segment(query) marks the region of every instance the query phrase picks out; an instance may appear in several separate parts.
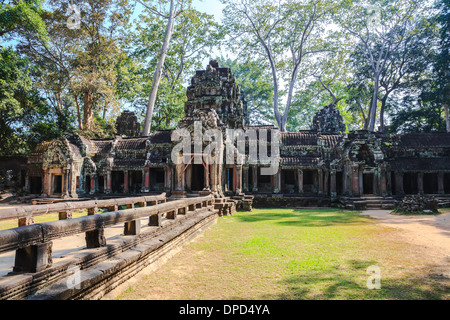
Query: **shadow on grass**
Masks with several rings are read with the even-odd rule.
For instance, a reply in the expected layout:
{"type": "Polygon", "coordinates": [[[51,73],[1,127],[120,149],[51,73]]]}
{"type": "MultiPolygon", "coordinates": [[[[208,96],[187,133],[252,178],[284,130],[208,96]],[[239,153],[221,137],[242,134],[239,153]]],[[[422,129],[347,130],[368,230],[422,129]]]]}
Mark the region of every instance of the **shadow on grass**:
{"type": "Polygon", "coordinates": [[[338,268],[331,268],[325,271],[315,271],[300,275],[292,276],[281,280],[281,284],[287,286],[286,293],[276,295],[268,294],[261,299],[276,300],[330,300],[334,299],[343,300],[376,300],[380,299],[397,300],[438,300],[449,299],[448,295],[450,288],[450,279],[438,276],[432,273],[405,275],[400,278],[390,278],[382,274],[381,279],[381,289],[371,289],[367,288],[367,280],[370,275],[366,273],[367,268],[375,263],[374,261],[362,261],[352,260],[348,262],[348,267],[345,271],[338,268]]]}
{"type": "Polygon", "coordinates": [[[371,219],[360,215],[356,212],[352,212],[333,209],[314,210],[312,209],[258,209],[258,212],[238,215],[237,218],[242,222],[258,222],[273,221],[273,223],[280,225],[289,226],[312,227],[323,227],[344,224],[358,225],[367,223],[371,219]]]}

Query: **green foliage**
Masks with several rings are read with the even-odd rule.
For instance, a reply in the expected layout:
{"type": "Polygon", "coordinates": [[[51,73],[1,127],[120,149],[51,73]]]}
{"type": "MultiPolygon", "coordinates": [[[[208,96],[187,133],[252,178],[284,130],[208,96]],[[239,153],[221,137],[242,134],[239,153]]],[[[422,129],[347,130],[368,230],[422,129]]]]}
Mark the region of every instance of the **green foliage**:
{"type": "Polygon", "coordinates": [[[247,109],[250,119],[250,125],[256,125],[271,124],[276,125],[276,122],[273,116],[273,112],[272,108],[273,104],[273,84],[270,74],[266,73],[260,62],[256,61],[246,61],[240,62],[236,60],[227,59],[223,57],[217,59],[220,65],[231,69],[236,78],[237,83],[241,86],[242,94],[248,105],[247,109]]]}
{"type": "Polygon", "coordinates": [[[19,154],[24,154],[30,151],[39,141],[51,139],[60,135],[61,131],[54,124],[54,118],[45,102],[40,96],[33,84],[32,75],[36,68],[26,59],[20,57],[15,51],[10,48],[2,48],[0,52],[0,154],[4,155],[19,154]]]}
{"type": "MultiPolygon", "coordinates": [[[[214,46],[218,45],[223,37],[222,28],[214,21],[213,16],[197,11],[190,6],[190,2],[186,1],[184,10],[180,14],[175,21],[174,31],[165,62],[152,119],[152,130],[174,128],[184,114],[184,103],[186,99],[186,89],[195,70],[203,69],[202,62],[209,58],[210,52],[214,46]]],[[[136,65],[139,76],[137,82],[139,86],[135,93],[135,98],[132,104],[139,113],[144,116],[147,108],[147,104],[151,89],[154,73],[158,60],[160,49],[164,40],[166,24],[165,19],[158,15],[146,12],[140,15],[130,45],[129,53],[134,61],[139,61],[136,65]]]]}
{"type": "Polygon", "coordinates": [[[0,37],[17,31],[20,29],[25,29],[26,31],[34,33],[45,41],[48,41],[48,36],[45,24],[41,18],[43,0],[12,0],[10,1],[2,1],[0,4],[0,37]]]}

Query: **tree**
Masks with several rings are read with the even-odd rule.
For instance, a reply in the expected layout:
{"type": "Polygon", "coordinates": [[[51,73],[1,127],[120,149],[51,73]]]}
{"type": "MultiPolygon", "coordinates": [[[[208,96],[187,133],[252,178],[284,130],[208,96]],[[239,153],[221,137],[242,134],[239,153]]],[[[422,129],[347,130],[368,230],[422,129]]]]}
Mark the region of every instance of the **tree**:
{"type": "Polygon", "coordinates": [[[2,48],[0,51],[0,154],[4,155],[19,154],[25,154],[30,151],[37,142],[46,139],[51,139],[62,134],[57,129],[53,122],[52,114],[37,90],[33,85],[33,74],[37,71],[37,67],[31,65],[30,61],[19,56],[17,52],[10,48],[2,48]]]}
{"type": "MultiPolygon", "coordinates": [[[[393,37],[402,37],[403,39],[399,44],[392,49],[390,54],[384,60],[384,67],[380,72],[378,77],[379,83],[379,89],[377,92],[377,108],[379,105],[379,131],[383,132],[385,125],[385,113],[388,107],[389,98],[398,91],[399,94],[403,91],[415,88],[416,92],[420,92],[424,82],[430,77],[430,67],[436,42],[433,25],[429,23],[429,20],[422,17],[417,17],[408,24],[404,26],[396,28],[393,32],[393,37]]],[[[365,129],[369,129],[370,124],[369,119],[372,108],[374,89],[372,65],[367,61],[367,49],[363,43],[359,42],[355,47],[350,59],[350,67],[353,71],[354,75],[349,87],[352,103],[356,103],[362,112],[365,119],[365,129]],[[368,101],[367,90],[370,87],[372,91],[372,97],[368,101]],[[362,106],[366,104],[370,106],[367,110],[362,106]],[[359,100],[364,96],[364,101],[359,100]],[[369,113],[367,118],[365,113],[369,113]]],[[[373,46],[371,54],[374,57],[381,49],[381,41],[377,41],[379,42],[373,46]]]]}
{"type": "Polygon", "coordinates": [[[252,125],[262,125],[272,123],[274,122],[272,107],[273,107],[273,83],[270,74],[265,73],[265,68],[257,61],[246,61],[240,62],[236,60],[227,59],[223,57],[217,59],[220,65],[231,69],[236,78],[237,83],[241,86],[242,95],[247,103],[247,110],[251,126],[252,125]]]}
{"type": "MultiPolygon", "coordinates": [[[[174,22],[173,33],[165,58],[155,102],[151,113],[152,117],[151,130],[172,128],[184,114],[184,103],[186,99],[186,86],[189,82],[194,71],[200,69],[204,60],[209,57],[211,50],[222,40],[222,33],[221,29],[212,16],[198,11],[190,7],[186,6],[174,22]]],[[[155,14],[142,14],[133,36],[134,40],[131,44],[130,55],[140,66],[139,74],[140,74],[141,88],[134,103],[135,107],[140,108],[144,103],[145,116],[149,115],[148,100],[144,102],[142,96],[149,97],[155,88],[153,79],[150,75],[154,75],[158,66],[161,47],[166,35],[165,18],[155,14]]]]}
{"type": "Polygon", "coordinates": [[[342,27],[359,41],[359,45],[370,68],[373,84],[373,92],[368,115],[368,130],[374,131],[377,117],[378,97],[380,86],[380,79],[382,74],[385,70],[388,60],[392,53],[404,42],[405,38],[406,27],[413,17],[417,13],[419,8],[423,9],[425,5],[425,1],[411,0],[396,0],[383,3],[383,6],[377,4],[377,1],[366,1],[357,0],[353,1],[349,1],[349,5],[344,5],[341,12],[342,14],[338,18],[342,27]]]}
{"type": "MultiPolygon", "coordinates": [[[[31,33],[24,32],[25,36],[21,39],[19,47],[22,53],[26,54],[35,63],[42,66],[42,71],[40,85],[48,100],[62,120],[67,119],[67,115],[71,114],[71,109],[75,107],[78,120],[78,127],[84,134],[95,136],[102,131],[98,128],[104,126],[106,112],[111,110],[118,109],[120,97],[117,92],[117,76],[120,70],[124,73],[123,62],[127,57],[123,48],[127,39],[124,35],[130,13],[127,0],[80,0],[72,2],[80,11],[78,28],[72,28],[68,23],[68,18],[67,14],[70,3],[66,1],[51,0],[48,4],[50,11],[43,16],[50,33],[50,39],[48,43],[44,43],[40,38],[31,33]]],[[[68,125],[60,121],[62,127],[68,125]]]]}
{"type": "Polygon", "coordinates": [[[434,68],[436,72],[436,85],[437,85],[435,93],[438,100],[442,102],[444,111],[446,127],[446,131],[450,133],[450,117],[449,113],[450,97],[450,0],[442,0],[437,4],[440,11],[437,17],[437,21],[440,25],[440,42],[439,51],[435,58],[434,68]]]}
{"type": "Polygon", "coordinates": [[[43,0],[3,0],[0,4],[0,37],[16,32],[20,29],[24,29],[35,34],[45,41],[48,41],[48,35],[45,24],[40,17],[43,12],[42,5],[43,0]]]}
{"type": "Polygon", "coordinates": [[[170,43],[174,30],[174,25],[176,17],[183,11],[183,6],[185,1],[181,0],[177,1],[173,0],[170,0],[170,7],[168,13],[166,14],[159,11],[154,8],[147,5],[141,2],[145,7],[155,14],[167,19],[167,23],[165,35],[161,48],[157,65],[154,74],[152,86],[148,103],[147,108],[143,131],[143,135],[149,136],[150,132],[154,108],[157,97],[158,87],[160,82],[163,69],[170,43]]]}
{"type": "Polygon", "coordinates": [[[292,100],[295,93],[295,86],[302,68],[308,66],[308,62],[316,54],[328,50],[324,36],[328,13],[334,9],[333,1],[296,1],[282,2],[241,0],[243,1],[229,0],[222,0],[226,7],[224,11],[225,18],[224,22],[228,27],[232,42],[236,42],[236,38],[240,39],[238,51],[242,54],[259,56],[266,59],[272,74],[274,91],[273,108],[275,118],[281,131],[285,131],[292,100]],[[287,95],[283,112],[280,108],[279,101],[282,90],[280,85],[287,82],[287,95]]]}

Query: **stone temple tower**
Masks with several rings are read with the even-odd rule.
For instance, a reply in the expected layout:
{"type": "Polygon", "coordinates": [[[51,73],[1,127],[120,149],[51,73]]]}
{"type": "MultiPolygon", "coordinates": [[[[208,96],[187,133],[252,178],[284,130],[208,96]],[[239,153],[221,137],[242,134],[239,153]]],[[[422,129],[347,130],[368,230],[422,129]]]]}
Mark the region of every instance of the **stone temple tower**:
{"type": "Polygon", "coordinates": [[[211,60],[205,70],[197,71],[191,81],[191,85],[187,88],[187,97],[188,101],[185,104],[185,110],[186,116],[192,115],[195,110],[199,109],[212,110],[216,112],[223,125],[229,128],[243,128],[246,123],[246,105],[242,98],[240,86],[236,83],[236,79],[229,68],[220,68],[217,60],[211,60]]]}

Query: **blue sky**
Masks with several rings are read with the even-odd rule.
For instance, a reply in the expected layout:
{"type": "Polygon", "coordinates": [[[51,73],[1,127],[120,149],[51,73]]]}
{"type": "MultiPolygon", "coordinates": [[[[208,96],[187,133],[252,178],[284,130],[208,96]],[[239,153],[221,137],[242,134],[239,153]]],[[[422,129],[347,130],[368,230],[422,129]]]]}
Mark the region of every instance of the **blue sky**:
{"type": "Polygon", "coordinates": [[[209,14],[214,15],[217,22],[221,22],[222,14],[222,10],[225,6],[218,0],[194,0],[193,3],[194,7],[199,11],[209,14]]]}

